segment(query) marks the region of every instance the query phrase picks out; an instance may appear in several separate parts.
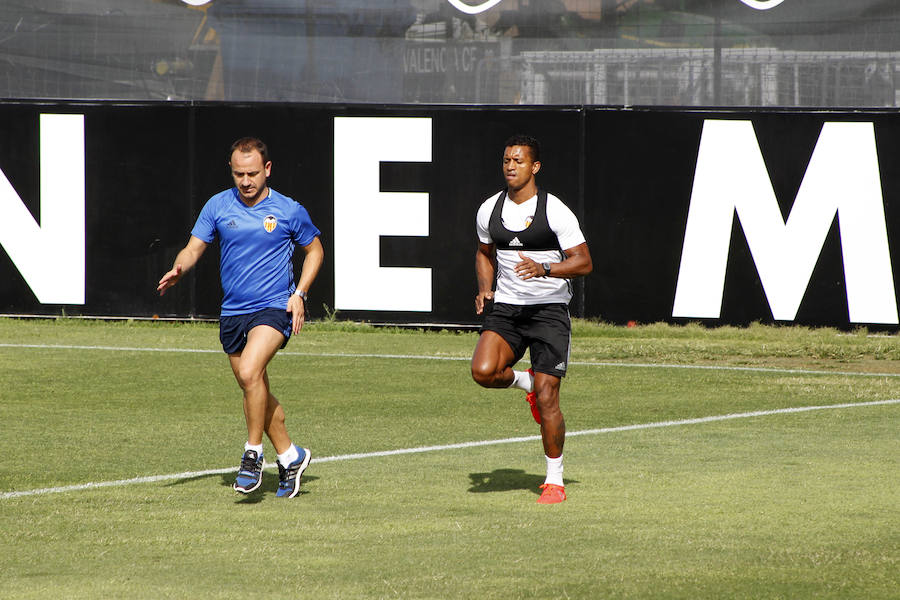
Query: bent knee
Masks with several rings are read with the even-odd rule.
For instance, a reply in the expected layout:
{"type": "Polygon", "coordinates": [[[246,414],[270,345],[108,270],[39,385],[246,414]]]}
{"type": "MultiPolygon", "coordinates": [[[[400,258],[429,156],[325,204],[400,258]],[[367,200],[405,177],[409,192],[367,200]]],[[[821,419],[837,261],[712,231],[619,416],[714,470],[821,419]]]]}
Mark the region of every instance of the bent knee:
{"type": "Polygon", "coordinates": [[[502,382],[498,383],[501,377],[501,373],[487,365],[481,364],[477,365],[473,363],[471,370],[473,380],[483,387],[502,387],[502,382]]]}
{"type": "Polygon", "coordinates": [[[259,385],[264,384],[264,374],[254,369],[241,369],[235,374],[239,385],[242,389],[252,388],[259,385]]]}
{"type": "Polygon", "coordinates": [[[482,386],[487,387],[492,377],[492,373],[485,370],[472,365],[471,372],[472,377],[475,382],[482,386]]]}

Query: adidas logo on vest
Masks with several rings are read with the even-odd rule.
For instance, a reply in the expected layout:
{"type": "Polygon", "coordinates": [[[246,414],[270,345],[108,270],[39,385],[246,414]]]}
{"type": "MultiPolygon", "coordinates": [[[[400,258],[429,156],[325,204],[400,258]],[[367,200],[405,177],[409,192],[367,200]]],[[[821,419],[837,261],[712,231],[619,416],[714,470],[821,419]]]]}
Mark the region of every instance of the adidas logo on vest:
{"type": "Polygon", "coordinates": [[[509,246],[514,247],[521,247],[525,245],[523,243],[519,241],[517,237],[515,237],[509,242],[509,246]]]}

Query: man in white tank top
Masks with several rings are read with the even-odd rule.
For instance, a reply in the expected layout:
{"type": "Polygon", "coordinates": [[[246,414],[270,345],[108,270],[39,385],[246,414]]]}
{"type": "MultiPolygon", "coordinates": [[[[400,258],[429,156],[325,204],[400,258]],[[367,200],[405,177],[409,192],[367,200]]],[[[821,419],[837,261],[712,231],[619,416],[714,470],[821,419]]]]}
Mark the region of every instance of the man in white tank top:
{"type": "Polygon", "coordinates": [[[474,260],[479,291],[475,299],[476,314],[485,314],[482,331],[472,359],[472,377],[480,386],[491,388],[514,388],[524,390],[534,419],[540,426],[548,473],[538,502],[546,505],[566,500],[563,477],[562,455],[565,438],[565,423],[559,404],[559,388],[568,366],[571,330],[567,305],[572,297],[571,278],[586,275],[592,271],[590,252],[575,215],[558,198],[539,189],[535,177],[541,167],[539,143],[533,137],[517,135],[506,141],[503,159],[503,172],[508,188],[486,200],[478,210],[475,224],[480,243],[474,260]],[[532,367],[526,371],[515,371],[513,367],[528,349],[532,367]]]}

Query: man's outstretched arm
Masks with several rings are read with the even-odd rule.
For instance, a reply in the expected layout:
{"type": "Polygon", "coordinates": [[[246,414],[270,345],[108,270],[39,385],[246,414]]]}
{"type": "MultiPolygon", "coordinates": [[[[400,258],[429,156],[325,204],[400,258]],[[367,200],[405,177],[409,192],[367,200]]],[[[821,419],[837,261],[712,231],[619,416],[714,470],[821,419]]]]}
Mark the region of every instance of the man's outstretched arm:
{"type": "Polygon", "coordinates": [[[208,246],[207,243],[192,235],[187,244],[178,254],[175,259],[172,269],[165,274],[159,281],[157,289],[161,297],[170,287],[175,285],[180,279],[182,275],[194,267],[208,246]]]}

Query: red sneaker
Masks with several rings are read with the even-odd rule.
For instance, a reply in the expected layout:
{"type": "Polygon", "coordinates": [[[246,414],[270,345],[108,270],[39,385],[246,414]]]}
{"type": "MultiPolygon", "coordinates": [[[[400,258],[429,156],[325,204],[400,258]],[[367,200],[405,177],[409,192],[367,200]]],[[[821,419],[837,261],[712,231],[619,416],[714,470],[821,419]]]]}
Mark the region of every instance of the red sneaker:
{"type": "MultiPolygon", "coordinates": [[[[541,424],[541,415],[536,403],[536,394],[534,391],[527,393],[526,398],[531,410],[532,415],[536,423],[541,424]]],[[[529,368],[527,371],[533,378],[534,374],[533,369],[529,368]]]]}
{"type": "Polygon", "coordinates": [[[546,483],[540,486],[543,491],[540,497],[537,501],[537,503],[544,504],[549,504],[560,503],[566,500],[566,494],[563,486],[552,484],[546,484],[546,483]]]}

